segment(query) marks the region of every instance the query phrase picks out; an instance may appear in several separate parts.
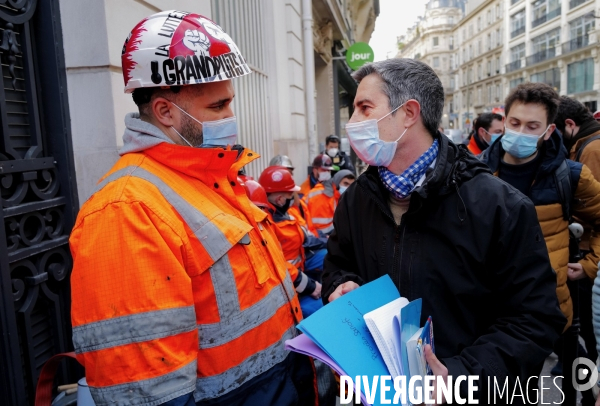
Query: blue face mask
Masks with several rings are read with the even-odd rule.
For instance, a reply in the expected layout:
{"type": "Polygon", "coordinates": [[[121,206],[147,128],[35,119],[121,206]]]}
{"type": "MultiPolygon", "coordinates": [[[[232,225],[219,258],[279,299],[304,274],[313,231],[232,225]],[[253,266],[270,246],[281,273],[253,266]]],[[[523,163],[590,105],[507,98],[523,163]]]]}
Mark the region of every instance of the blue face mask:
{"type": "Polygon", "coordinates": [[[408,129],[407,127],[398,139],[392,142],[387,142],[379,139],[378,122],[382,120],[403,106],[404,103],[379,119],[372,119],[354,123],[348,123],[345,127],[350,144],[357,155],[361,160],[369,165],[388,167],[394,158],[399,139],[400,140],[404,135],[408,129]]]}
{"type": "Polygon", "coordinates": [[[537,144],[539,139],[545,135],[550,126],[548,126],[544,132],[539,136],[522,133],[509,129],[505,127],[505,133],[501,140],[501,144],[504,151],[518,159],[522,159],[532,156],[537,150],[537,144]]]}
{"type": "MultiPolygon", "coordinates": [[[[502,134],[495,134],[497,133],[492,134],[487,131],[484,129],[485,132],[489,135],[490,135],[491,139],[490,143],[487,145],[490,145],[494,143],[502,134]]],[[[484,141],[487,143],[487,142],[485,139],[484,141]]]]}
{"type": "MultiPolygon", "coordinates": [[[[201,122],[174,103],[172,104],[189,117],[202,125],[203,145],[210,146],[225,146],[229,145],[233,146],[236,142],[237,138],[237,120],[235,116],[219,120],[201,122]]],[[[195,147],[186,139],[176,130],[172,127],[175,132],[190,146],[195,147]]]]}
{"type": "Polygon", "coordinates": [[[340,186],[339,189],[339,193],[342,194],[347,190],[348,186],[340,186]]]}

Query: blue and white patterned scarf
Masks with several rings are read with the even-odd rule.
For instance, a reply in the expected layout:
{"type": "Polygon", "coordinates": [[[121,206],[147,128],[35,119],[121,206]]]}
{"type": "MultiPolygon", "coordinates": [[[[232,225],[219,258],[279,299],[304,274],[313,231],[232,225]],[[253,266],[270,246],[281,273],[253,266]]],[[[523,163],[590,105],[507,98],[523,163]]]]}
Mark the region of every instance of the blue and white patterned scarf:
{"type": "Polygon", "coordinates": [[[425,173],[431,164],[437,157],[439,149],[437,138],[433,143],[431,147],[400,175],[394,174],[385,167],[378,167],[379,175],[384,185],[396,198],[403,199],[410,195],[415,188],[416,184],[425,173]]]}

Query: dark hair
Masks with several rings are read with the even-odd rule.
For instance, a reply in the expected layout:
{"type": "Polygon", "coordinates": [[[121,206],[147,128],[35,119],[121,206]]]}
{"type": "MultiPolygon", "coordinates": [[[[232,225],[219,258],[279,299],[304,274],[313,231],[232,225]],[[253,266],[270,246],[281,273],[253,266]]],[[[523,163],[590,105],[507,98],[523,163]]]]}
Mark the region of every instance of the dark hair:
{"type": "Polygon", "coordinates": [[[332,134],[332,135],[327,136],[325,141],[326,145],[332,142],[340,143],[340,137],[332,134]]]}
{"type": "Polygon", "coordinates": [[[480,128],[484,128],[488,132],[493,120],[497,120],[502,121],[502,116],[498,114],[494,113],[482,113],[475,119],[474,126],[474,132],[477,133],[480,128]]]}
{"type": "Polygon", "coordinates": [[[558,130],[564,134],[565,128],[565,120],[570,119],[574,121],[577,126],[581,126],[585,122],[595,121],[594,117],[587,107],[580,102],[566,96],[562,96],[560,99],[560,103],[557,115],[554,121],[558,130]]]}
{"type": "Polygon", "coordinates": [[[383,90],[388,98],[390,109],[395,109],[410,99],[416,99],[420,105],[423,125],[434,138],[437,134],[444,106],[444,91],[441,81],[433,69],[423,62],[406,58],[393,58],[387,60],[366,64],[351,75],[358,82],[374,72],[383,80],[383,90]]]}
{"type": "Polygon", "coordinates": [[[553,123],[556,117],[560,101],[559,96],[555,90],[549,85],[542,83],[524,83],[519,85],[509,94],[505,100],[505,113],[507,118],[511,107],[516,101],[525,104],[537,104],[541,105],[546,109],[547,115],[547,123],[548,125],[553,123]]]}
{"type": "Polygon", "coordinates": [[[200,84],[194,84],[196,85],[178,86],[173,86],[166,88],[157,87],[143,88],[138,88],[134,90],[132,96],[134,101],[138,107],[139,113],[141,117],[150,117],[151,113],[151,102],[158,97],[162,97],[178,104],[180,107],[185,108],[185,99],[191,95],[195,96],[203,93],[204,87],[200,84]]]}
{"type": "MultiPolygon", "coordinates": [[[[158,92],[156,91],[165,90],[158,87],[152,87],[148,88],[137,88],[133,90],[132,96],[134,103],[139,107],[151,101],[153,95],[158,92]]],[[[173,86],[168,89],[173,93],[177,93],[181,90],[181,86],[173,86]]]]}

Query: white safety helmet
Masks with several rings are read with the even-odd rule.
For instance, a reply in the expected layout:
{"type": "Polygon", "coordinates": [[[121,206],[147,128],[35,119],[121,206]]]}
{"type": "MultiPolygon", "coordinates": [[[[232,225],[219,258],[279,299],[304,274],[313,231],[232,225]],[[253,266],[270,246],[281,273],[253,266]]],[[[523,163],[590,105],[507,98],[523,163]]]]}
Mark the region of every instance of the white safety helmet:
{"type": "Polygon", "coordinates": [[[130,93],[137,88],[188,85],[227,80],[252,73],[236,45],[220,26],[202,15],[173,10],[162,12],[149,16],[136,25],[126,40],[122,52],[122,65],[126,93],[130,93]]]}

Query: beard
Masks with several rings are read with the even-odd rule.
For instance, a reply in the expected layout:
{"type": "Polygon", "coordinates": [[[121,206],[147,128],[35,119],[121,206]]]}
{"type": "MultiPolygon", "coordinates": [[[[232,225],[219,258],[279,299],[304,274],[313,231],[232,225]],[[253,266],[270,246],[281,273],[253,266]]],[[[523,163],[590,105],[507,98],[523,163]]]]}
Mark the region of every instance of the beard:
{"type": "Polygon", "coordinates": [[[203,134],[202,130],[201,125],[196,122],[188,116],[184,114],[181,121],[181,134],[191,145],[195,147],[199,147],[203,142],[203,134]]]}

